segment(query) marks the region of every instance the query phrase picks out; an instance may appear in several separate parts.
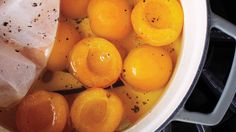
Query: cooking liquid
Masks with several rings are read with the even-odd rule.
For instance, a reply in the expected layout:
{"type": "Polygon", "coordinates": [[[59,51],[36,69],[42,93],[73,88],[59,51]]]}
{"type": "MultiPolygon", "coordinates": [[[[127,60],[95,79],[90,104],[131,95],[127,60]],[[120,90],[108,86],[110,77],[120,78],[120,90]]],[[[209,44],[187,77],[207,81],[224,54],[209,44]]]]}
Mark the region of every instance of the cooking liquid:
{"type": "MultiPolygon", "coordinates": [[[[112,88],[111,91],[117,94],[121,99],[124,102],[125,116],[121,122],[119,128],[118,126],[118,130],[123,130],[133,125],[150,111],[152,107],[156,105],[158,101],[166,90],[166,88],[160,89],[162,90],[146,93],[137,92],[132,89],[123,87],[124,88],[120,87],[121,88],[112,88]]],[[[3,110],[0,109],[0,126],[2,126],[10,130],[11,131],[17,131],[15,120],[15,116],[16,108],[18,106],[16,106],[3,110]]],[[[163,47],[165,49],[169,52],[172,58],[174,65],[178,64],[177,59],[181,52],[181,46],[182,36],[180,36],[173,44],[163,47]]],[[[77,93],[69,95],[66,95],[66,98],[69,103],[69,109],[77,93]]],[[[65,126],[65,131],[72,131],[73,129],[69,120],[66,127],[65,126]]],[[[37,91],[38,90],[33,88],[32,86],[31,90],[34,89],[33,91],[37,91]]],[[[37,82],[38,81],[43,81],[41,80],[36,80],[36,84],[37,82]]]]}

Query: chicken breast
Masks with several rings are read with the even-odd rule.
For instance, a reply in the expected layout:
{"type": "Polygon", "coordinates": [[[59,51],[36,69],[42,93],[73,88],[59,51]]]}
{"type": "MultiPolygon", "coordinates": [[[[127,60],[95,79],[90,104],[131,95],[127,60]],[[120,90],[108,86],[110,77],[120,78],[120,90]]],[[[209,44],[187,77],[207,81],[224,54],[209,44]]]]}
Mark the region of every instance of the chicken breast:
{"type": "Polygon", "coordinates": [[[0,107],[5,108],[10,106],[16,103],[25,96],[33,82],[38,76],[42,70],[46,65],[56,34],[59,15],[59,10],[60,0],[0,0],[0,92],[0,107]]]}

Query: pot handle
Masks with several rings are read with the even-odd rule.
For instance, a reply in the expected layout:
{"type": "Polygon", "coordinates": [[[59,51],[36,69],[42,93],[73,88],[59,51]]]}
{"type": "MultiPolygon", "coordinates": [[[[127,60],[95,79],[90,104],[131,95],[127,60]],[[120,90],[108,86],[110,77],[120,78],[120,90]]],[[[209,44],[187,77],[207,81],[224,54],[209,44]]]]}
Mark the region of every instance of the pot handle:
{"type": "MultiPolygon", "coordinates": [[[[214,109],[211,113],[207,114],[197,112],[193,112],[187,111],[184,107],[180,109],[176,115],[173,120],[191,123],[206,125],[212,126],[217,124],[221,121],[228,109],[234,97],[236,90],[236,48],[235,50],[234,57],[230,72],[225,86],[221,95],[214,109]]],[[[213,27],[218,29],[222,31],[230,36],[236,40],[236,25],[234,25],[226,20],[213,13],[211,13],[211,28],[213,27]]]]}

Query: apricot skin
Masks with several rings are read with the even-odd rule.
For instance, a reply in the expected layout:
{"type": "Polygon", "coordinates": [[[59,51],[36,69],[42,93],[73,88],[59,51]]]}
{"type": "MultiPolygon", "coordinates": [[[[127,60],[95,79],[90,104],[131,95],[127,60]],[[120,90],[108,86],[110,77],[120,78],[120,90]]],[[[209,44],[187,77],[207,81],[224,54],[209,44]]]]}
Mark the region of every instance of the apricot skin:
{"type": "Polygon", "coordinates": [[[101,37],[103,37],[110,40],[118,40],[123,38],[128,35],[128,34],[131,30],[131,19],[130,21],[131,8],[127,1],[125,0],[91,0],[88,7],[88,15],[90,19],[90,23],[92,31],[97,35],[101,37]]]}
{"type": "Polygon", "coordinates": [[[77,96],[72,105],[70,114],[71,116],[72,122],[77,131],[86,132],[94,132],[95,130],[98,132],[113,132],[118,126],[122,118],[123,114],[123,106],[121,101],[116,95],[105,90],[100,88],[91,88],[82,93],[77,96]]]}
{"type": "Polygon", "coordinates": [[[83,18],[87,16],[87,8],[90,0],[61,0],[61,11],[64,16],[70,18],[75,19],[79,18],[83,18]]]}
{"type": "Polygon", "coordinates": [[[65,99],[62,95],[55,93],[43,91],[39,91],[25,97],[20,104],[17,110],[16,115],[16,121],[17,127],[20,132],[62,132],[66,124],[68,116],[68,105],[65,99]]]}
{"type": "Polygon", "coordinates": [[[161,48],[151,46],[147,45],[143,45],[141,46],[130,51],[130,52],[124,62],[122,77],[124,80],[126,82],[132,86],[136,89],[142,91],[150,91],[163,88],[167,83],[172,73],[172,67],[173,69],[171,57],[167,51],[161,48]]]}

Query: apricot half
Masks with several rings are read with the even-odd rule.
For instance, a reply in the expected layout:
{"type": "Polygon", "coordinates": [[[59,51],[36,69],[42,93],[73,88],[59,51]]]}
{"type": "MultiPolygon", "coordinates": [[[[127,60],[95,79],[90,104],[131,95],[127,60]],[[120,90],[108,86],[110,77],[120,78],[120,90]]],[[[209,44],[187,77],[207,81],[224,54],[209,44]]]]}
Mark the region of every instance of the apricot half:
{"type": "Polygon", "coordinates": [[[141,46],[130,51],[130,52],[124,62],[122,77],[125,81],[126,82],[135,88],[135,89],[143,91],[149,91],[157,89],[163,88],[168,81],[171,75],[172,71],[172,61],[170,56],[168,52],[164,49],[147,45],[143,45],[141,46]]]}
{"type": "Polygon", "coordinates": [[[134,30],[145,42],[154,46],[160,46],[167,45],[175,41],[181,33],[183,25],[183,13],[182,8],[180,4],[177,0],[145,0],[138,2],[138,3],[133,10],[131,15],[131,19],[134,30]]]}
{"type": "Polygon", "coordinates": [[[77,131],[86,132],[113,132],[118,126],[122,118],[123,114],[123,106],[121,101],[116,95],[109,92],[103,89],[99,88],[91,88],[82,93],[77,96],[72,105],[71,110],[71,114],[70,112],[72,122],[77,131]]]}
{"type": "Polygon", "coordinates": [[[106,40],[101,38],[92,37],[90,38],[86,38],[77,43],[72,50],[70,56],[69,60],[70,62],[70,72],[86,86],[91,87],[100,87],[104,88],[109,86],[113,84],[118,79],[121,72],[122,66],[122,60],[120,55],[118,51],[114,45],[110,42],[106,40]]]}
{"type": "Polygon", "coordinates": [[[59,21],[58,29],[56,38],[53,49],[48,61],[47,68],[52,71],[56,71],[65,70],[68,62],[68,55],[73,46],[80,40],[80,36],[78,32],[76,30],[74,26],[68,23],[61,21],[59,21]]]}
{"type": "Polygon", "coordinates": [[[61,11],[64,16],[70,18],[74,19],[78,18],[82,18],[86,17],[87,13],[87,8],[90,0],[61,0],[61,11]]]}
{"type": "Polygon", "coordinates": [[[90,19],[90,23],[92,31],[97,35],[101,37],[103,37],[107,39],[118,40],[124,38],[131,30],[131,19],[130,21],[131,10],[130,6],[126,0],[91,0],[88,7],[88,15],[90,19]]]}
{"type": "Polygon", "coordinates": [[[17,110],[16,115],[16,121],[17,127],[20,132],[62,132],[66,124],[68,116],[68,105],[65,99],[62,95],[55,93],[43,91],[39,91],[25,97],[20,104],[17,110]]]}
{"type": "Polygon", "coordinates": [[[128,1],[131,6],[132,7],[133,7],[140,1],[142,0],[128,0],[128,1]]]}

